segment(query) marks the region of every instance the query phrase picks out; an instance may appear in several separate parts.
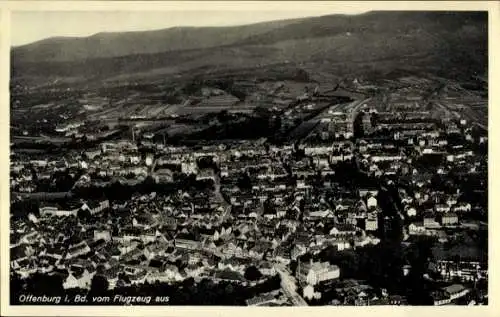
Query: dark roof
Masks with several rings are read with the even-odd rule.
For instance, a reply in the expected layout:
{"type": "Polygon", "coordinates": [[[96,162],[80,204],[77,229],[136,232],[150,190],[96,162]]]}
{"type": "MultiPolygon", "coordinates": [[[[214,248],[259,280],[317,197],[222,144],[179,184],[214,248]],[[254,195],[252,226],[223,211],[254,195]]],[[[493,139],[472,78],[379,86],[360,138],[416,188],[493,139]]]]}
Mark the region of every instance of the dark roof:
{"type": "Polygon", "coordinates": [[[89,246],[87,245],[86,241],[82,241],[69,247],[69,251],[72,252],[77,250],[81,250],[89,246]]]}
{"type": "Polygon", "coordinates": [[[219,271],[215,274],[216,278],[230,280],[240,281],[244,281],[245,280],[243,276],[238,272],[237,272],[230,270],[226,270],[222,271],[219,271]]]}
{"type": "Polygon", "coordinates": [[[444,287],[443,290],[450,294],[455,294],[460,292],[466,289],[465,288],[463,285],[459,284],[454,284],[447,287],[444,287]]]}
{"type": "Polygon", "coordinates": [[[200,227],[199,229],[199,233],[205,235],[213,235],[215,233],[216,229],[217,228],[211,227],[213,228],[200,227]]]}
{"type": "Polygon", "coordinates": [[[98,248],[105,246],[108,243],[103,239],[98,239],[100,240],[93,241],[89,246],[91,249],[98,248]]]}
{"type": "Polygon", "coordinates": [[[149,267],[160,268],[161,268],[164,263],[164,262],[158,259],[152,259],[149,264],[149,267]]]}
{"type": "Polygon", "coordinates": [[[16,246],[17,247],[10,248],[10,254],[11,260],[19,259],[27,256],[26,250],[27,252],[27,246],[23,244],[20,245],[16,246]]]}
{"type": "Polygon", "coordinates": [[[197,240],[195,235],[192,233],[180,233],[174,238],[177,240],[188,240],[195,241],[197,240]]]}
{"type": "Polygon", "coordinates": [[[350,224],[343,224],[341,223],[334,225],[330,230],[334,228],[335,228],[340,231],[354,231],[356,230],[355,226],[354,226],[350,224]]]}
{"type": "Polygon", "coordinates": [[[423,217],[426,218],[435,218],[435,214],[431,212],[426,212],[423,217]]]}
{"type": "Polygon", "coordinates": [[[121,268],[118,266],[114,266],[116,267],[111,267],[111,268],[105,271],[103,275],[105,278],[112,279],[116,277],[118,277],[118,275],[121,271],[121,268]]]}

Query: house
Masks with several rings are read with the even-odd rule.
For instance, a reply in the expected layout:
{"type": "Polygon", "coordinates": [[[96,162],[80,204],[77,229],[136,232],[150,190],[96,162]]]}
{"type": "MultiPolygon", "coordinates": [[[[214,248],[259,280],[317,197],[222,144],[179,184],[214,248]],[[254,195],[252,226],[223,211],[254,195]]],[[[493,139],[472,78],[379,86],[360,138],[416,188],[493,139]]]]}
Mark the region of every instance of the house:
{"type": "Polygon", "coordinates": [[[424,222],[416,222],[412,223],[408,226],[409,234],[410,235],[425,235],[426,233],[426,228],[423,223],[424,222]]]}
{"type": "Polygon", "coordinates": [[[337,224],[329,231],[329,235],[336,237],[341,237],[354,236],[356,233],[356,227],[352,225],[346,224],[337,224]]]}
{"type": "Polygon", "coordinates": [[[257,179],[262,180],[269,180],[274,181],[275,179],[279,179],[287,176],[287,172],[286,171],[282,166],[271,163],[270,164],[265,166],[261,168],[257,175],[257,179]]]}
{"type": "Polygon", "coordinates": [[[146,158],[145,162],[146,166],[151,166],[153,164],[154,160],[154,156],[150,154],[149,153],[146,157],[146,158]]]}
{"type": "Polygon", "coordinates": [[[149,245],[144,248],[144,254],[146,258],[151,260],[156,257],[159,256],[164,255],[166,250],[167,246],[160,243],[155,243],[149,245]]]}
{"type": "Polygon", "coordinates": [[[65,248],[59,247],[48,247],[45,251],[45,255],[48,257],[50,257],[58,261],[64,258],[67,252],[65,248]]]}
{"type": "Polygon", "coordinates": [[[271,220],[279,217],[273,209],[268,209],[264,211],[263,216],[266,220],[271,220]]]}
{"type": "Polygon", "coordinates": [[[105,200],[97,202],[93,201],[86,203],[83,204],[81,208],[83,210],[89,210],[90,214],[93,215],[94,215],[110,207],[109,200],[105,200]]]}
{"type": "Polygon", "coordinates": [[[56,172],[61,172],[66,170],[67,166],[67,162],[63,160],[58,160],[52,165],[54,166],[53,171],[56,172]]]}
{"type": "Polygon", "coordinates": [[[422,192],[418,191],[416,192],[415,193],[415,198],[419,204],[423,203],[429,200],[429,194],[422,192]]]}
{"type": "Polygon", "coordinates": [[[98,252],[102,250],[107,246],[108,243],[109,242],[103,239],[97,239],[99,240],[94,240],[89,246],[91,250],[95,251],[99,251],[98,252]]]}
{"type": "Polygon", "coordinates": [[[137,165],[138,164],[141,162],[141,157],[137,155],[131,155],[129,158],[131,164],[137,165]]]}
{"type": "Polygon", "coordinates": [[[452,211],[456,213],[459,212],[470,212],[471,210],[471,204],[469,203],[458,203],[458,204],[452,207],[452,211]]]}
{"type": "Polygon", "coordinates": [[[303,263],[299,260],[298,266],[296,274],[298,280],[302,282],[313,286],[326,281],[333,280],[339,278],[340,274],[340,270],[338,266],[329,264],[328,262],[315,262],[311,259],[309,263],[303,263]]]}
{"type": "Polygon", "coordinates": [[[69,247],[67,255],[66,254],[66,259],[76,258],[77,257],[88,253],[92,251],[85,240],[78,243],[69,247]]]}
{"type": "Polygon", "coordinates": [[[92,279],[95,274],[95,272],[90,273],[87,269],[81,268],[74,271],[70,272],[63,284],[64,289],[76,288],[89,289],[91,284],[92,279]]]}
{"type": "Polygon", "coordinates": [[[174,242],[176,248],[183,249],[192,250],[196,250],[201,248],[201,242],[193,240],[187,239],[176,238],[174,242]]]}
{"type": "Polygon", "coordinates": [[[182,162],[181,165],[181,172],[188,175],[193,174],[197,174],[198,170],[198,168],[196,162],[182,162]]]}
{"type": "Polygon", "coordinates": [[[57,217],[61,217],[76,216],[79,208],[67,210],[57,208],[59,207],[51,206],[45,206],[39,208],[40,215],[43,217],[53,216],[57,217]]]}
{"type": "Polygon", "coordinates": [[[338,251],[341,251],[352,248],[351,247],[351,243],[348,241],[344,239],[340,238],[341,239],[337,239],[329,240],[330,245],[337,248],[338,251]]]}
{"type": "Polygon", "coordinates": [[[424,227],[429,228],[431,228],[440,227],[439,223],[436,221],[435,216],[431,213],[426,213],[428,214],[424,215],[423,223],[424,227]]]}
{"type": "Polygon", "coordinates": [[[238,282],[244,282],[245,278],[243,276],[240,272],[236,272],[228,269],[224,269],[226,270],[216,272],[214,278],[216,279],[229,281],[238,282]]]}
{"type": "Polygon", "coordinates": [[[454,284],[449,286],[441,288],[441,289],[433,293],[432,296],[434,299],[434,305],[445,305],[449,304],[453,301],[466,295],[470,291],[461,284],[454,284]]]}
{"type": "Polygon", "coordinates": [[[325,144],[323,145],[309,145],[304,147],[304,151],[305,155],[309,156],[322,155],[326,155],[333,151],[333,146],[329,144],[325,144]]]}
{"type": "Polygon", "coordinates": [[[120,259],[121,260],[124,262],[133,261],[142,259],[147,260],[147,259],[144,255],[144,251],[137,248],[135,248],[126,253],[123,253],[120,259]]]}
{"type": "Polygon", "coordinates": [[[444,243],[448,241],[448,234],[443,230],[435,228],[433,229],[428,228],[430,229],[427,229],[427,235],[434,236],[432,237],[437,237],[439,242],[442,243],[444,243]]]}
{"type": "Polygon", "coordinates": [[[362,188],[364,189],[359,189],[358,193],[360,198],[363,198],[367,196],[368,195],[372,195],[370,196],[376,197],[378,194],[378,190],[374,188],[362,188]]]}
{"type": "Polygon", "coordinates": [[[161,222],[163,227],[168,229],[169,230],[176,230],[177,228],[177,219],[173,217],[163,217],[161,222]]]}
{"type": "Polygon", "coordinates": [[[291,251],[291,256],[292,260],[296,260],[299,257],[307,252],[307,250],[305,246],[301,244],[294,244],[294,246],[291,251]]]}
{"type": "Polygon", "coordinates": [[[41,237],[41,234],[35,229],[25,234],[19,239],[22,243],[31,244],[38,244],[41,237]]]}
{"type": "Polygon", "coordinates": [[[435,209],[436,212],[441,213],[446,213],[450,211],[450,206],[446,204],[436,204],[435,209]]]}
{"type": "Polygon", "coordinates": [[[408,275],[411,271],[411,265],[404,265],[402,269],[403,273],[404,276],[408,276],[408,275]]]}
{"type": "Polygon", "coordinates": [[[268,276],[274,276],[276,273],[274,266],[269,262],[267,261],[263,261],[258,267],[259,270],[263,275],[268,276]]]}
{"type": "Polygon", "coordinates": [[[372,196],[367,199],[367,208],[369,209],[373,209],[377,207],[377,199],[374,197],[372,196]]]}
{"type": "Polygon", "coordinates": [[[215,173],[213,169],[203,169],[196,175],[196,179],[197,181],[206,180],[211,180],[215,182],[215,173]]]}
{"type": "Polygon", "coordinates": [[[166,282],[175,281],[179,281],[183,279],[183,278],[180,274],[178,268],[174,265],[166,265],[163,272],[150,272],[148,276],[146,278],[149,282],[158,280],[159,281],[168,281],[166,282]]]}
{"type": "Polygon", "coordinates": [[[291,256],[291,252],[290,248],[285,247],[281,246],[278,246],[275,250],[274,255],[276,260],[287,265],[290,263],[291,256]]]}
{"type": "Polygon", "coordinates": [[[407,304],[407,300],[404,296],[396,295],[392,295],[388,298],[390,306],[391,305],[399,305],[397,306],[405,305],[407,304]]]}
{"type": "Polygon", "coordinates": [[[169,169],[164,168],[156,170],[153,174],[153,177],[156,183],[169,183],[173,181],[173,172],[169,169]]]}
{"type": "Polygon", "coordinates": [[[184,270],[188,277],[198,277],[203,273],[204,269],[203,265],[200,263],[197,263],[193,264],[188,264],[188,265],[184,270]]]}
{"type": "Polygon", "coordinates": [[[143,213],[136,216],[132,218],[132,226],[135,228],[139,228],[134,230],[134,232],[138,234],[139,233],[138,229],[149,229],[153,227],[156,223],[155,219],[151,215],[147,213],[143,213]]]}
{"type": "Polygon", "coordinates": [[[325,169],[329,167],[329,161],[328,156],[318,156],[313,158],[313,164],[319,169],[325,169]]]}
{"type": "Polygon", "coordinates": [[[46,159],[44,160],[31,160],[30,163],[32,165],[35,167],[46,167],[48,164],[48,160],[46,159]]]}
{"type": "Polygon", "coordinates": [[[146,280],[148,273],[146,270],[141,268],[142,269],[137,268],[133,274],[127,274],[127,276],[132,284],[139,285],[139,284],[143,284],[146,280]]]}
{"type": "Polygon", "coordinates": [[[374,231],[378,230],[378,219],[377,215],[370,214],[365,220],[365,230],[368,231],[374,231]]]}
{"type": "Polygon", "coordinates": [[[111,234],[109,230],[94,230],[94,240],[97,241],[101,239],[105,240],[106,241],[111,241],[111,234]]]}
{"type": "Polygon", "coordinates": [[[445,226],[454,225],[458,224],[459,220],[457,214],[455,213],[449,213],[442,215],[441,220],[442,225],[445,226]]]}
{"type": "Polygon", "coordinates": [[[38,272],[44,274],[46,274],[54,271],[56,262],[57,261],[53,258],[45,256],[39,256],[38,259],[38,272]]]}
{"type": "Polygon", "coordinates": [[[453,280],[457,278],[463,281],[475,281],[480,278],[487,276],[487,271],[486,266],[481,264],[480,262],[470,261],[463,261],[457,262],[453,261],[439,260],[434,267],[434,271],[441,274],[442,278],[445,280],[453,280]]]}
{"type": "Polygon", "coordinates": [[[15,269],[20,267],[19,263],[24,260],[30,258],[28,257],[34,254],[34,250],[30,245],[22,244],[21,244],[16,246],[11,246],[10,251],[10,255],[11,267],[15,269]]]}
{"type": "Polygon", "coordinates": [[[310,220],[319,219],[329,217],[334,217],[334,215],[332,211],[328,209],[324,209],[326,210],[322,210],[310,211],[308,217],[310,220]]]}
{"type": "Polygon", "coordinates": [[[264,294],[266,295],[262,295],[251,298],[246,300],[247,307],[248,306],[263,306],[277,301],[274,295],[272,294],[264,294]]]}
{"type": "Polygon", "coordinates": [[[94,160],[94,158],[95,158],[102,154],[101,151],[101,149],[92,149],[84,152],[85,156],[90,160],[94,160]]]}
{"type": "Polygon", "coordinates": [[[405,208],[407,216],[410,217],[415,217],[417,214],[417,210],[413,207],[409,207],[405,208]]]}
{"type": "Polygon", "coordinates": [[[29,259],[25,259],[23,260],[18,262],[19,266],[16,270],[17,273],[21,275],[22,278],[26,278],[35,273],[39,270],[38,269],[34,264],[33,262],[28,260],[29,259]]]}
{"type": "Polygon", "coordinates": [[[303,289],[303,294],[304,298],[311,300],[312,299],[320,299],[321,297],[321,293],[314,290],[314,286],[313,286],[309,284],[303,289]]]}
{"type": "Polygon", "coordinates": [[[452,206],[457,204],[458,203],[457,198],[457,196],[456,195],[452,195],[447,198],[446,203],[448,206],[452,206]]]}

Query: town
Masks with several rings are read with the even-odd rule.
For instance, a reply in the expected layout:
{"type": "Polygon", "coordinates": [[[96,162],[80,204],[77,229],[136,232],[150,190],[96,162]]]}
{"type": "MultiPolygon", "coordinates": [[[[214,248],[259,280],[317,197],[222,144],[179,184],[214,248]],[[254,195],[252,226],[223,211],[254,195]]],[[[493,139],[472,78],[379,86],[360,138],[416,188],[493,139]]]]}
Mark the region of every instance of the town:
{"type": "MultiPolygon", "coordinates": [[[[65,114],[57,118],[41,104],[26,112],[17,110],[23,99],[13,100],[13,133],[11,147],[11,293],[16,294],[87,293],[105,295],[168,295],[168,305],[246,305],[250,306],[363,305],[487,305],[487,254],[488,220],[487,201],[488,145],[486,121],[479,112],[486,108],[484,98],[452,84],[437,83],[433,80],[408,77],[380,84],[351,80],[335,88],[287,81],[259,86],[269,105],[263,109],[238,106],[219,88],[201,87],[196,104],[180,101],[160,115],[157,105],[124,109],[147,96],[136,94],[116,106],[123,110],[114,112],[107,106],[110,96],[88,95],[80,100],[86,116],[68,106],[65,114]],[[29,124],[28,116],[36,116],[37,125],[29,124]],[[49,282],[55,290],[46,290],[49,282]]],[[[23,87],[16,87],[17,97],[29,93],[23,87]]],[[[51,101],[55,110],[64,101],[51,101]]]]}

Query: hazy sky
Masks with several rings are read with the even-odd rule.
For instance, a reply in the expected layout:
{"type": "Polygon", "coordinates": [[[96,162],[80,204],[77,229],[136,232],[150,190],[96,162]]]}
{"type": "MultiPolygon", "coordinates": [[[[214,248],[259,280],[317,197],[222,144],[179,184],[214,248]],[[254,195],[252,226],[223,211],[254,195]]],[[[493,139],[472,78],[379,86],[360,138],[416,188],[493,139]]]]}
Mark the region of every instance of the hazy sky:
{"type": "Polygon", "coordinates": [[[346,14],[357,14],[366,11],[355,7],[344,7],[340,9],[333,7],[311,7],[303,6],[303,10],[292,10],[285,8],[278,11],[231,11],[223,10],[211,11],[205,10],[201,11],[141,11],[67,11],[22,11],[12,12],[11,19],[11,45],[16,46],[26,44],[50,37],[59,36],[87,36],[102,32],[137,31],[159,29],[177,26],[224,26],[248,24],[258,22],[312,16],[317,16],[337,13],[346,14]]]}

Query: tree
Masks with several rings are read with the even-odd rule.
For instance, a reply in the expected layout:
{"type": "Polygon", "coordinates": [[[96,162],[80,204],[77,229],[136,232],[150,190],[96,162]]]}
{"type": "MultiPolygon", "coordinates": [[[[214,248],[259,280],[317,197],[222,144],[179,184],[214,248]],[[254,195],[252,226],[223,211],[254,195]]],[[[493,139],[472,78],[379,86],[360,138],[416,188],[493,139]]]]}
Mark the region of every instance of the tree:
{"type": "Polygon", "coordinates": [[[86,220],[91,218],[91,214],[89,210],[90,209],[84,209],[80,208],[77,212],[77,217],[81,220],[86,220]]]}
{"type": "Polygon", "coordinates": [[[252,183],[250,178],[248,174],[247,173],[243,173],[238,179],[237,185],[240,189],[241,190],[250,190],[252,187],[252,183]]]}
{"type": "Polygon", "coordinates": [[[70,175],[66,172],[59,172],[53,175],[53,181],[55,184],[55,191],[62,192],[70,190],[73,186],[75,181],[71,175],[70,175]]]}
{"type": "Polygon", "coordinates": [[[40,216],[39,211],[39,204],[37,201],[31,200],[19,200],[21,201],[16,201],[11,204],[11,212],[13,216],[14,219],[21,219],[25,218],[31,213],[33,213],[36,217],[40,216]]]}
{"type": "Polygon", "coordinates": [[[182,286],[185,288],[191,288],[195,286],[195,282],[194,278],[190,277],[188,278],[184,280],[183,279],[182,286]]]}
{"type": "Polygon", "coordinates": [[[225,288],[224,290],[226,294],[227,295],[229,296],[230,294],[231,296],[234,291],[234,287],[230,284],[228,284],[225,288]]]}
{"type": "Polygon", "coordinates": [[[23,290],[23,281],[18,273],[14,272],[12,272],[10,278],[10,304],[12,305],[19,304],[19,296],[22,294],[23,290]]]}
{"type": "Polygon", "coordinates": [[[107,280],[104,276],[100,275],[95,275],[92,280],[91,285],[89,292],[90,296],[98,296],[106,294],[108,290],[109,286],[109,284],[107,280]]]}
{"type": "Polygon", "coordinates": [[[269,196],[264,202],[263,206],[265,215],[266,214],[274,214],[276,212],[274,204],[271,198],[269,196]]]}
{"type": "Polygon", "coordinates": [[[244,274],[245,279],[252,281],[260,280],[262,278],[262,274],[258,269],[257,267],[253,266],[249,266],[246,270],[244,274]]]}
{"type": "Polygon", "coordinates": [[[62,275],[58,274],[51,275],[36,273],[31,276],[25,280],[26,286],[24,290],[23,288],[23,293],[27,293],[36,295],[40,295],[53,296],[60,295],[64,293],[63,283],[63,279],[62,275]]]}

